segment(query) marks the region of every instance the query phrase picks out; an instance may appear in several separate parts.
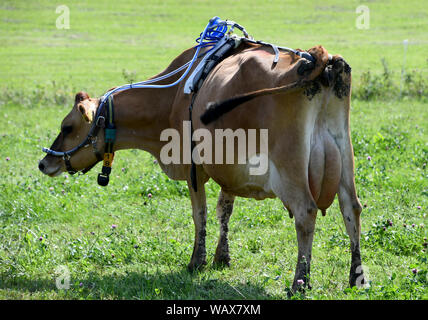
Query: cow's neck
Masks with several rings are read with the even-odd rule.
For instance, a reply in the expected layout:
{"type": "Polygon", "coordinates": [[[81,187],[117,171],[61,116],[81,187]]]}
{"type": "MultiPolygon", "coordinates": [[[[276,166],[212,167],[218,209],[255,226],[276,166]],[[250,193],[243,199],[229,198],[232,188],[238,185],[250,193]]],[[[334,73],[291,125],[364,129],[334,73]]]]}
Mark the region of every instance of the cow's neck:
{"type": "Polygon", "coordinates": [[[141,149],[150,152],[157,157],[162,146],[160,139],[161,132],[169,127],[169,118],[174,100],[177,90],[177,86],[172,88],[152,89],[133,89],[121,92],[115,96],[115,124],[117,128],[117,133],[115,145],[115,150],[128,149],[141,149]]]}
{"type": "MultiPolygon", "coordinates": [[[[115,146],[114,150],[131,149],[141,149],[149,152],[160,160],[160,152],[165,143],[160,140],[161,132],[171,127],[179,126],[179,122],[172,124],[169,119],[174,119],[188,117],[188,113],[186,103],[183,103],[184,109],[177,113],[177,109],[172,113],[172,109],[181,104],[176,102],[179,98],[178,91],[183,89],[178,85],[169,88],[153,89],[132,89],[123,91],[114,95],[115,115],[115,122],[117,129],[115,146]]],[[[167,74],[181,66],[190,60],[194,53],[194,47],[185,51],[173,60],[169,66],[161,73],[155,76],[156,77],[167,74]]],[[[184,166],[170,164],[165,166],[161,161],[159,163],[164,171],[170,178],[177,179],[184,179],[186,174],[184,166]]],[[[174,82],[180,77],[181,73],[169,78],[155,84],[165,84],[174,82]]]]}

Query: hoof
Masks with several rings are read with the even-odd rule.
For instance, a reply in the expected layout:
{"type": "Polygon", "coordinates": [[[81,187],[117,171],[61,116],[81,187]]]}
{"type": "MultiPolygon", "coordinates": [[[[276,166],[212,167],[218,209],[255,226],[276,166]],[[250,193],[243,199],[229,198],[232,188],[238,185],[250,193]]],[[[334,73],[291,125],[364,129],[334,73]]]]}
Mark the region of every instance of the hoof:
{"type": "Polygon", "coordinates": [[[313,287],[309,284],[304,283],[300,283],[299,280],[298,280],[293,283],[291,291],[290,289],[288,289],[287,294],[287,295],[289,298],[298,292],[304,295],[306,291],[307,290],[311,290],[312,288],[313,287]],[[290,293],[291,295],[291,296],[289,295],[290,293]]]}
{"type": "Polygon", "coordinates": [[[230,259],[229,255],[215,255],[213,263],[214,266],[226,267],[230,267],[230,259]]]}
{"type": "Polygon", "coordinates": [[[291,289],[287,287],[285,289],[286,295],[287,293],[287,299],[291,299],[294,297],[300,297],[304,296],[306,292],[305,288],[301,287],[294,287],[294,285],[291,289]]]}
{"type": "Polygon", "coordinates": [[[360,274],[358,275],[355,274],[351,275],[349,280],[349,284],[351,288],[356,286],[358,288],[364,288],[368,286],[368,282],[365,277],[364,274],[360,274]]]}
{"type": "Polygon", "coordinates": [[[207,263],[204,259],[203,261],[194,262],[192,261],[188,264],[187,268],[189,272],[193,272],[201,270],[207,263]]]}
{"type": "Polygon", "coordinates": [[[214,259],[213,263],[213,267],[217,269],[229,268],[230,267],[230,263],[227,261],[215,261],[214,259]]]}
{"type": "Polygon", "coordinates": [[[355,286],[359,288],[363,288],[367,286],[368,282],[364,274],[364,271],[360,263],[356,265],[352,265],[351,267],[349,279],[349,283],[351,288],[355,286]]]}

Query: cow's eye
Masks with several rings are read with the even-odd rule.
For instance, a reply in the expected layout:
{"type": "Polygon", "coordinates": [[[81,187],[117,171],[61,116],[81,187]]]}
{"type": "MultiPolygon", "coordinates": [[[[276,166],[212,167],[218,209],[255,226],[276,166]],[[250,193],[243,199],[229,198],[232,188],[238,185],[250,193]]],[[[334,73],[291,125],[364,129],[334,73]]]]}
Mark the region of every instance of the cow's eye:
{"type": "Polygon", "coordinates": [[[64,136],[70,133],[71,133],[72,129],[72,126],[64,126],[61,130],[64,136]]]}

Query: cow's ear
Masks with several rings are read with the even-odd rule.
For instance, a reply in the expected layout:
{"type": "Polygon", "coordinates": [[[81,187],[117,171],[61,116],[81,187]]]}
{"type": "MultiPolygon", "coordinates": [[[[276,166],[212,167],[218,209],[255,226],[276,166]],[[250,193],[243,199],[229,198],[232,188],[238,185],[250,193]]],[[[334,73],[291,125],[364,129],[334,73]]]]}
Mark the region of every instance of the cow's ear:
{"type": "Polygon", "coordinates": [[[96,112],[97,104],[93,101],[87,99],[77,103],[76,107],[78,111],[82,114],[83,119],[87,122],[91,124],[94,119],[95,113],[96,112]]]}
{"type": "Polygon", "coordinates": [[[77,93],[75,97],[75,104],[76,104],[82,101],[90,98],[88,94],[86,92],[82,91],[81,91],[77,93]]]}

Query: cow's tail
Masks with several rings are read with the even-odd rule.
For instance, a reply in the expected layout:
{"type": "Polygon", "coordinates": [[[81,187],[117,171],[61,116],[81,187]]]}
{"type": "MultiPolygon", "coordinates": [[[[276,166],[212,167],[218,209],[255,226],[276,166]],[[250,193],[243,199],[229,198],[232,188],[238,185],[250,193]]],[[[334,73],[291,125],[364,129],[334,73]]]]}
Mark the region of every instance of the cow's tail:
{"type": "Polygon", "coordinates": [[[257,97],[276,94],[285,93],[289,93],[301,88],[305,87],[310,81],[301,79],[297,81],[283,86],[273,88],[269,88],[255,91],[236,96],[232,98],[219,102],[212,102],[208,104],[207,109],[201,116],[200,118],[203,124],[206,125],[216,120],[224,114],[232,110],[242,104],[257,97]]]}
{"type": "Polygon", "coordinates": [[[305,59],[299,59],[294,65],[287,69],[286,73],[295,74],[292,78],[297,79],[296,81],[279,87],[269,88],[242,94],[220,102],[215,102],[209,103],[207,109],[201,117],[201,121],[206,125],[214,121],[224,114],[232,110],[243,103],[258,97],[263,96],[284,93],[288,93],[304,87],[321,74],[324,70],[327,64],[332,59],[325,48],[321,46],[315,46],[307,51],[315,60],[311,62],[305,59]]]}

